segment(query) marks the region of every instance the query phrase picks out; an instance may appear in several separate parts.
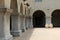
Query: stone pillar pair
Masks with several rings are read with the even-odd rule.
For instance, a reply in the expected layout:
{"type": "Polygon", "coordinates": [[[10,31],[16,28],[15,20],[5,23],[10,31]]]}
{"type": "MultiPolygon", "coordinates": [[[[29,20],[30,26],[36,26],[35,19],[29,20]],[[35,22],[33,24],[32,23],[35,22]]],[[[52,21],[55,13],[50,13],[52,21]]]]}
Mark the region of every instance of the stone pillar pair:
{"type": "Polygon", "coordinates": [[[48,28],[52,28],[53,26],[53,24],[51,22],[51,12],[48,16],[48,14],[46,14],[46,23],[45,27],[48,28]]]}
{"type": "Polygon", "coordinates": [[[10,33],[10,15],[12,11],[12,10],[5,8],[0,8],[0,40],[13,40],[12,35],[10,33]]]}
{"type": "Polygon", "coordinates": [[[11,15],[11,34],[14,36],[20,36],[22,32],[21,29],[20,23],[21,23],[19,14],[18,13],[15,15],[11,15]]]}
{"type": "Polygon", "coordinates": [[[25,32],[26,30],[25,22],[25,18],[24,15],[20,15],[19,14],[15,15],[11,15],[11,21],[12,19],[11,23],[12,21],[11,25],[12,24],[11,34],[14,36],[21,36],[22,32],[25,32]]]}

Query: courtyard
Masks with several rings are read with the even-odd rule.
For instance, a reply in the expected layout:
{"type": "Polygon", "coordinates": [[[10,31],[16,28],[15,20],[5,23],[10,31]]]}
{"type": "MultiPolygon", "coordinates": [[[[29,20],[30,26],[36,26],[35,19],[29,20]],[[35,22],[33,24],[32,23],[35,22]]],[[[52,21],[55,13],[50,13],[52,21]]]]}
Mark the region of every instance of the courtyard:
{"type": "Polygon", "coordinates": [[[59,36],[60,37],[60,35],[59,35],[60,33],[60,0],[49,0],[51,1],[47,0],[0,0],[0,40],[60,40],[59,36]]]}
{"type": "Polygon", "coordinates": [[[20,36],[22,37],[15,37],[14,40],[60,40],[60,34],[59,36],[60,32],[60,28],[34,28],[30,29],[25,32],[20,36]]]}

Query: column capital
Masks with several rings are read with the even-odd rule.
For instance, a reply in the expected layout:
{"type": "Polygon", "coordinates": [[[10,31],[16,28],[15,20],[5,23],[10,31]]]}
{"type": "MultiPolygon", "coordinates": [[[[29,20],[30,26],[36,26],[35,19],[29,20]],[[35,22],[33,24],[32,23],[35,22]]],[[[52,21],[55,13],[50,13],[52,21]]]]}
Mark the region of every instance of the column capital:
{"type": "Polygon", "coordinates": [[[0,8],[0,13],[9,14],[10,14],[14,11],[12,9],[2,8],[0,8]]]}

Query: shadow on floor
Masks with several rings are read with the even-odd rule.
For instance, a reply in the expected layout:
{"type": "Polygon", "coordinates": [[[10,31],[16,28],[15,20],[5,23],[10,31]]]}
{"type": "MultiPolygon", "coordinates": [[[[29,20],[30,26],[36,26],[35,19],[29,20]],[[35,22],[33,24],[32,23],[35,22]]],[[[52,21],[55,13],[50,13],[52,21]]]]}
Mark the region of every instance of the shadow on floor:
{"type": "Polygon", "coordinates": [[[35,29],[31,29],[27,30],[25,33],[24,32],[20,38],[20,40],[30,40],[32,34],[34,30],[35,29]]]}

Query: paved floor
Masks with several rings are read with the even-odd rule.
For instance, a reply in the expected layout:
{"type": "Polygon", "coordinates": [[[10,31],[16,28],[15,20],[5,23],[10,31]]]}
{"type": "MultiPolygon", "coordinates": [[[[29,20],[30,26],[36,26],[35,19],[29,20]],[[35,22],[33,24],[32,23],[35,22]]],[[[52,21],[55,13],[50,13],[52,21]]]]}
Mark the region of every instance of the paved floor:
{"type": "Polygon", "coordinates": [[[49,29],[45,28],[33,28],[35,29],[30,29],[21,35],[21,37],[18,37],[14,40],[60,40],[60,28],[47,28],[49,29]]]}

